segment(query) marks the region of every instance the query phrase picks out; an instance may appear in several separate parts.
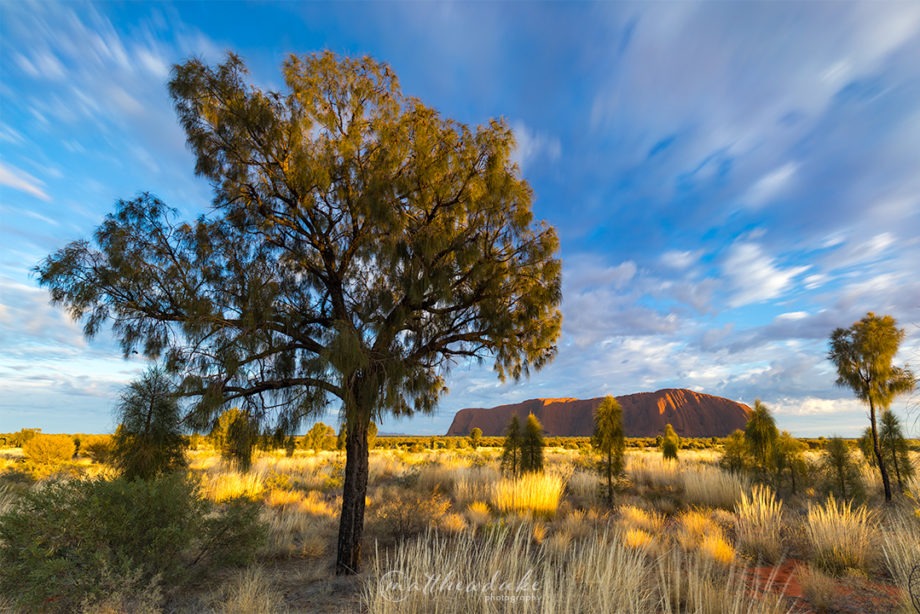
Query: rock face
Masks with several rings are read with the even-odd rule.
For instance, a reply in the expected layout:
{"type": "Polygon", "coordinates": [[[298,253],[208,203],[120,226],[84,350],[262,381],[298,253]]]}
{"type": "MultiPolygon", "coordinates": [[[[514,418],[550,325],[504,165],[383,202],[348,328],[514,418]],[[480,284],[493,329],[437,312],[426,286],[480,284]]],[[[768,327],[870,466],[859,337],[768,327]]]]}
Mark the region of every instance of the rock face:
{"type": "MultiPolygon", "coordinates": [[[[661,433],[668,422],[679,435],[686,437],[723,437],[738,429],[744,428],[751,410],[747,405],[724,398],[682,389],[665,389],[656,392],[640,393],[617,397],[623,409],[625,434],[630,437],[653,437],[661,433]]],[[[548,436],[590,436],[593,431],[593,411],[603,401],[601,397],[584,400],[565,398],[531,399],[521,403],[488,408],[469,408],[458,411],[446,435],[467,436],[472,428],[479,427],[485,436],[501,436],[513,415],[517,415],[522,422],[531,412],[540,420],[548,436]]]]}

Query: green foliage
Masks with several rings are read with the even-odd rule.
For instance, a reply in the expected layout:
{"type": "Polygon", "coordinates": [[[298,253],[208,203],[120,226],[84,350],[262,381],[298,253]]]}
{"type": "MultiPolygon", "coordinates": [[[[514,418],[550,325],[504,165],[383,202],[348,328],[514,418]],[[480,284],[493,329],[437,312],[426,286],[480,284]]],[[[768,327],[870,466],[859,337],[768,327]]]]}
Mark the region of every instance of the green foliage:
{"type": "Polygon", "coordinates": [[[916,383],[916,378],[909,368],[893,366],[893,360],[905,335],[904,330],[897,328],[896,319],[887,315],[880,317],[869,311],[866,316],[846,329],[838,328],[831,335],[828,357],[835,365],[838,373],[837,384],[851,389],[859,399],[868,404],[870,409],[870,425],[873,449],[884,486],[886,500],[891,500],[891,488],[886,462],[879,443],[876,410],[884,411],[889,408],[894,398],[913,389],[916,383]]]}
{"type": "Polygon", "coordinates": [[[748,450],[744,431],[739,429],[735,431],[725,439],[723,446],[723,454],[719,464],[725,469],[733,473],[738,474],[744,472],[748,466],[748,450]]]}
{"type": "Polygon", "coordinates": [[[605,497],[609,506],[613,506],[613,477],[622,473],[624,468],[625,438],[622,420],[623,416],[622,408],[618,401],[613,396],[607,395],[597,408],[594,415],[594,430],[591,443],[595,451],[601,455],[598,469],[602,476],[606,476],[605,491],[605,497]]]}
{"type": "Polygon", "coordinates": [[[481,444],[482,440],[482,429],[478,427],[474,427],[470,432],[469,436],[470,444],[474,450],[477,450],[481,444]]]}
{"type": "Polygon", "coordinates": [[[881,424],[879,431],[879,441],[883,457],[887,465],[893,467],[900,492],[905,492],[908,481],[914,476],[914,469],[909,456],[909,448],[898,419],[891,410],[882,411],[881,424]]]}
{"type": "Polygon", "coordinates": [[[904,329],[897,329],[896,320],[888,315],[879,317],[871,312],[847,329],[839,328],[832,333],[828,358],[835,364],[838,374],[837,384],[851,388],[859,399],[881,409],[887,409],[895,397],[914,388],[916,380],[909,368],[893,366],[892,362],[905,335],[904,329]]]}
{"type": "Polygon", "coordinates": [[[772,415],[766,405],[757,399],[744,431],[747,447],[753,466],[762,477],[766,476],[774,463],[774,456],[776,443],[779,437],[779,433],[772,415]]]}
{"type": "Polygon", "coordinates": [[[864,493],[864,488],[858,467],[852,457],[850,449],[846,442],[838,437],[833,437],[827,440],[822,457],[822,466],[824,471],[827,490],[837,494],[843,500],[862,497],[864,493]]]}
{"type": "Polygon", "coordinates": [[[266,533],[257,520],[258,506],[236,503],[220,510],[196,496],[195,487],[181,475],[171,475],[152,480],[117,480],[57,481],[23,494],[0,519],[0,591],[15,598],[17,606],[26,611],[72,612],[103,599],[113,591],[142,590],[158,582],[166,587],[179,585],[190,578],[189,571],[213,565],[248,562],[266,533]]]}
{"type": "Polygon", "coordinates": [[[130,384],[123,393],[116,411],[120,424],[115,433],[113,440],[112,461],[127,479],[150,479],[158,475],[179,469],[186,466],[184,454],[185,441],[181,433],[181,419],[179,406],[173,385],[165,371],[156,367],[150,367],[140,379],[130,384]]]}
{"type": "Polygon", "coordinates": [[[220,452],[223,459],[232,463],[241,471],[248,471],[251,466],[253,453],[258,437],[258,432],[255,424],[248,412],[237,408],[231,408],[222,413],[210,435],[213,444],[220,452]]]}
{"type": "Polygon", "coordinates": [[[520,464],[522,473],[541,472],[543,469],[543,449],[544,445],[543,434],[543,426],[533,413],[529,414],[526,422],[521,440],[521,459],[520,464]]]}
{"type": "Polygon", "coordinates": [[[72,436],[67,435],[54,435],[38,433],[26,440],[22,447],[24,455],[32,462],[41,465],[51,466],[61,464],[72,459],[75,453],[76,449],[72,436]]]}
{"type": "Polygon", "coordinates": [[[776,475],[777,487],[781,486],[787,474],[788,475],[792,492],[796,493],[800,484],[802,484],[807,474],[807,465],[804,454],[807,446],[795,438],[788,431],[782,431],[775,444],[772,461],[776,475]]]}
{"type": "Polygon", "coordinates": [[[678,451],[680,447],[680,439],[670,423],[666,424],[661,443],[661,448],[664,459],[670,459],[677,460],[678,456],[678,451]]]}
{"type": "Polygon", "coordinates": [[[311,427],[304,437],[301,443],[303,448],[315,451],[336,449],[336,433],[332,427],[321,422],[318,422],[311,427]]]}
{"type": "Polygon", "coordinates": [[[501,459],[501,467],[504,472],[516,477],[521,473],[521,448],[523,440],[520,423],[517,415],[513,415],[506,429],[501,459]]]}

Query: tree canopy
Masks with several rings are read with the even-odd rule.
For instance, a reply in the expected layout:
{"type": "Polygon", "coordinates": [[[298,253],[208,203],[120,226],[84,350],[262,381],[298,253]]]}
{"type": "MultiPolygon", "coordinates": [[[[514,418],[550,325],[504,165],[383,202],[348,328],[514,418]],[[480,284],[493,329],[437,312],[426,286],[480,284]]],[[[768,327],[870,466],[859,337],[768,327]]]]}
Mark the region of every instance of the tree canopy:
{"type": "Polygon", "coordinates": [[[390,67],[369,58],[345,59],[328,53],[290,58],[283,64],[285,91],[265,91],[248,84],[243,62],[233,54],[215,68],[193,59],[175,67],[168,87],[196,161],[196,172],[211,181],[214,211],[192,222],[180,221],[176,211],[148,193],[118,204],[89,241],[75,241],[37,266],[40,281],[92,337],[109,320],[124,352],[164,358],[169,370],[182,375],[181,394],[196,400],[186,423],[205,429],[220,409],[236,403],[258,422],[290,432],[333,400],[340,402],[347,428],[345,489],[337,569],[344,573],[357,571],[367,473],[366,431],[372,416],[432,411],[446,387],[446,373],[456,360],[491,358],[499,378],[517,378],[553,359],[560,330],[561,271],[555,230],[532,219],[532,191],[511,159],[514,141],[510,127],[497,119],[475,128],[444,118],[418,100],[404,95],[390,67]]]}

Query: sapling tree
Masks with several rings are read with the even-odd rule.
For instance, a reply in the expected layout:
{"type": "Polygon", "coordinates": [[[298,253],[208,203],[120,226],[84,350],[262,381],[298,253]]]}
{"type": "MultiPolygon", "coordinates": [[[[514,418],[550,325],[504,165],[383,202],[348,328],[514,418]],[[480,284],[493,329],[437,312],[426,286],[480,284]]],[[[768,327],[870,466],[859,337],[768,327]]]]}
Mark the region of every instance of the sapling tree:
{"type": "Polygon", "coordinates": [[[543,469],[543,455],[544,441],[542,424],[534,414],[530,413],[525,423],[521,439],[521,459],[520,464],[522,473],[528,473],[541,472],[543,469]]]}
{"type": "Polygon", "coordinates": [[[482,429],[478,427],[474,427],[470,432],[469,439],[470,437],[470,444],[474,450],[478,450],[479,445],[481,444],[482,436],[482,429]]]}
{"type": "Polygon", "coordinates": [[[116,418],[119,424],[114,435],[111,459],[116,468],[128,479],[150,479],[186,466],[184,451],[185,443],[182,435],[181,414],[174,383],[162,368],[154,366],[149,368],[139,379],[129,384],[123,392],[116,408],[116,418]]]}
{"type": "Polygon", "coordinates": [[[521,472],[522,456],[521,450],[523,439],[523,435],[518,417],[514,414],[506,428],[501,459],[501,466],[504,471],[515,477],[521,472]]]}
{"type": "Polygon", "coordinates": [[[757,398],[744,430],[745,438],[751,460],[761,478],[766,477],[774,466],[776,446],[779,434],[775,421],[767,406],[757,398]]]}
{"type": "Polygon", "coordinates": [[[595,410],[594,419],[594,428],[591,443],[596,452],[601,456],[599,467],[600,472],[606,481],[605,488],[605,497],[609,507],[613,507],[613,483],[614,477],[622,473],[624,466],[625,442],[621,405],[613,396],[607,395],[595,410]]]}
{"type": "Polygon", "coordinates": [[[680,445],[680,439],[671,424],[666,424],[660,445],[662,450],[663,458],[667,460],[677,460],[678,456],[678,452],[680,445]]]}

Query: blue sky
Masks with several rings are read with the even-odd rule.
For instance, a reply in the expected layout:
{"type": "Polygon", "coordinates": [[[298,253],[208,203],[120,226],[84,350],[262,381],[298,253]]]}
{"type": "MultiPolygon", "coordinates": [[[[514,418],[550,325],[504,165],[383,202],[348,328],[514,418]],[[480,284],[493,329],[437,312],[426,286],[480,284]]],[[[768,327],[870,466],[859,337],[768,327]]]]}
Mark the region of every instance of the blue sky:
{"type": "MultiPolygon", "coordinates": [[[[171,65],[194,55],[216,64],[228,49],[241,54],[260,88],[280,88],[280,64],[286,56],[328,49],[347,55],[368,54],[391,65],[405,90],[448,116],[475,125],[503,116],[518,136],[517,160],[536,194],[535,214],[557,227],[562,243],[564,324],[558,357],[552,365],[523,382],[500,385],[487,365],[456,365],[437,415],[383,423],[383,432],[444,433],[456,409],[559,396],[591,397],[682,386],[751,403],[758,397],[774,410],[779,426],[799,435],[856,435],[868,421],[849,391],[835,387],[832,366],[825,358],[829,333],[871,311],[892,314],[908,332],[899,360],[920,364],[920,3],[908,3],[425,3],[421,2],[341,3],[199,2],[102,4],[2,2],[0,12],[0,432],[35,426],[50,432],[102,432],[113,428],[112,412],[119,390],[145,367],[142,359],[125,360],[109,335],[87,341],[62,309],[51,307],[29,270],[45,256],[74,239],[87,238],[117,200],[149,190],[190,217],[206,210],[211,199],[206,182],[197,178],[165,88],[171,65]]],[[[917,395],[894,404],[903,417],[920,403],[917,395]]]]}

